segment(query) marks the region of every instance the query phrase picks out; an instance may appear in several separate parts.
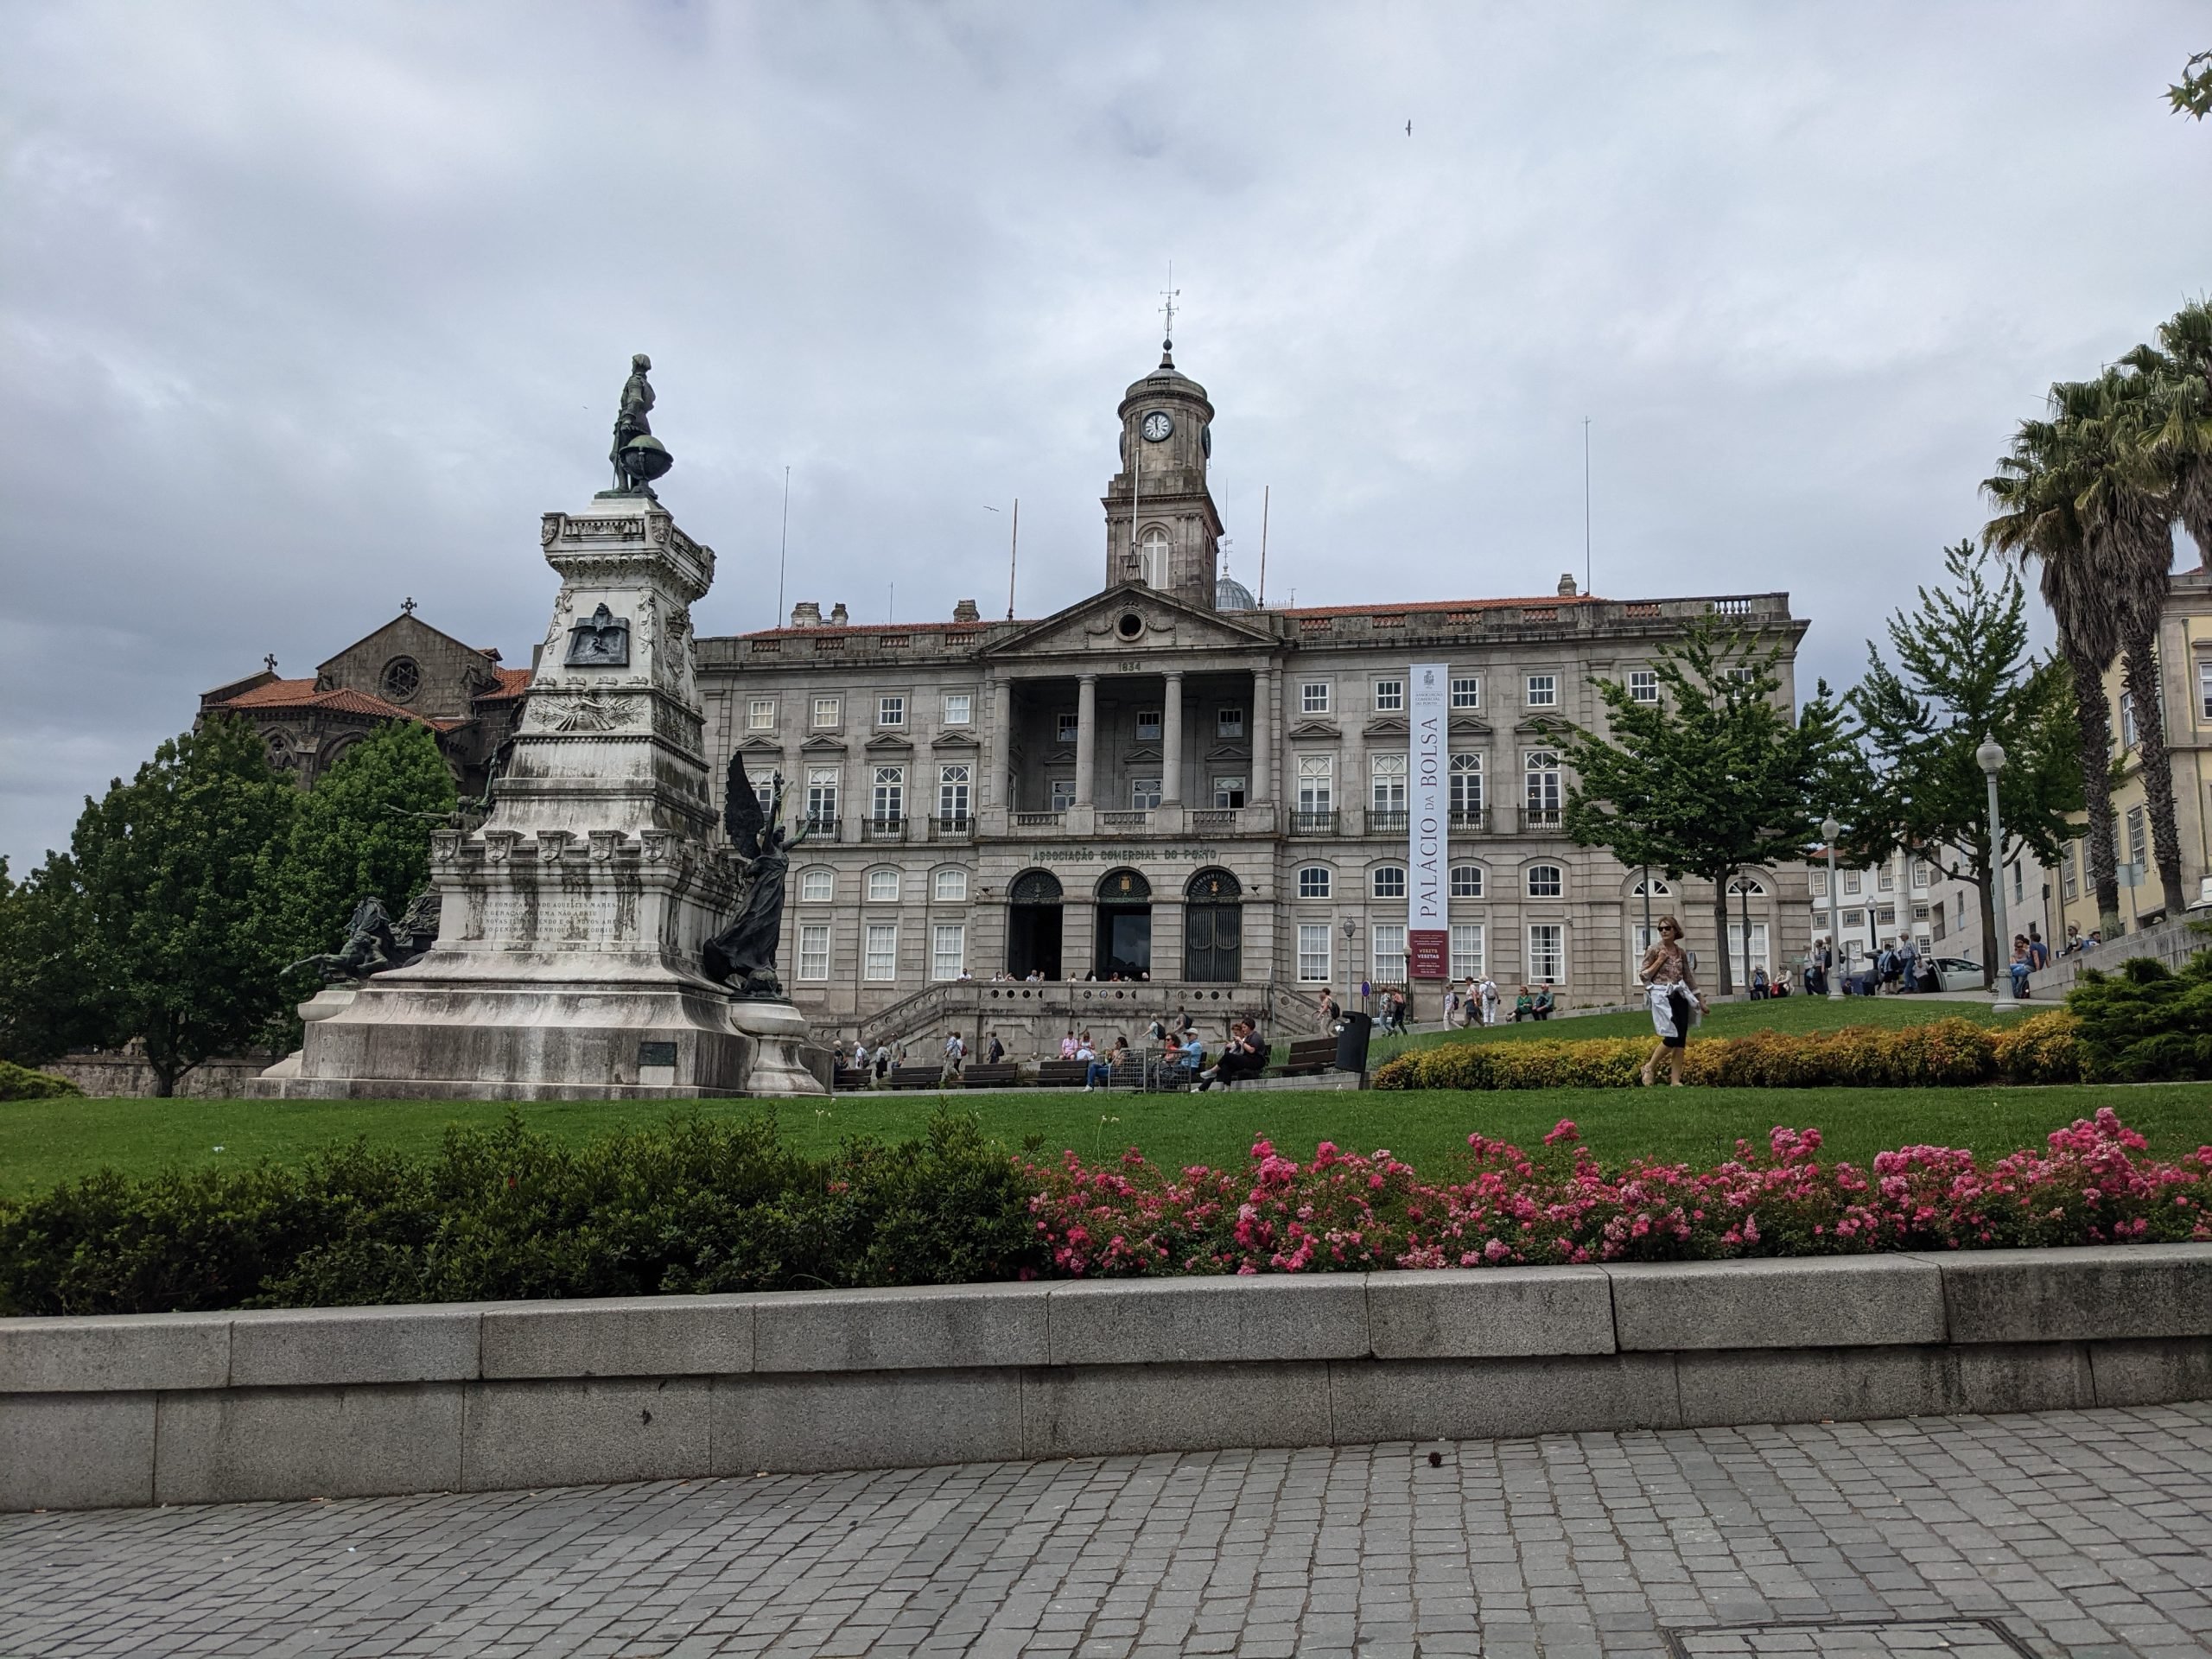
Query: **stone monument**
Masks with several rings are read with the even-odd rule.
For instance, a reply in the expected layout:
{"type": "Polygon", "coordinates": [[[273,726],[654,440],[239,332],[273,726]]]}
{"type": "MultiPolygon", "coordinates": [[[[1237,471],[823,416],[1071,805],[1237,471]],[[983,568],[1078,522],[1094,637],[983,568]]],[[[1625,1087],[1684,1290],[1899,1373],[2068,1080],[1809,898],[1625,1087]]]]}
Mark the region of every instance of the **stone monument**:
{"type": "Polygon", "coordinates": [[[715,844],[690,609],[713,582],[714,552],[683,532],[648,487],[673,461],[643,424],[652,395],[636,358],[616,429],[618,484],[578,512],[544,514],[540,540],[561,585],[519,728],[479,828],[461,816],[429,832],[438,937],[416,961],[332,984],[303,1007],[304,1046],[262,1076],[255,1092],[286,1097],[668,1098],[826,1093],[829,1058],[773,981],[749,972],[741,995],[704,969],[704,947],[737,919],[781,910],[782,861],[773,825],[743,849],[715,844]]]}

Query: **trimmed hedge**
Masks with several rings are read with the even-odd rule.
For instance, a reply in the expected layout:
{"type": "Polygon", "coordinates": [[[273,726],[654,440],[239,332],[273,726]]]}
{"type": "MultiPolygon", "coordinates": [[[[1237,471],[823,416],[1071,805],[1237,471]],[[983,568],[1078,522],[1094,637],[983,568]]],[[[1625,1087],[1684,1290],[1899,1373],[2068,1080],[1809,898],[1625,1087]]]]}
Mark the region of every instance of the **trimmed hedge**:
{"type": "Polygon", "coordinates": [[[0,1102],[10,1102],[83,1096],[82,1088],[67,1078],[0,1059],[0,1102]]]}
{"type": "Polygon", "coordinates": [[[2112,974],[2084,967],[2068,998],[2068,1007],[2079,1020],[2085,1073],[2091,1081],[2143,1082],[2200,1079],[2212,1076],[2212,949],[2196,953],[2177,974],[2152,957],[2126,960],[2112,974]]]}
{"type": "MultiPolygon", "coordinates": [[[[1684,1081],[1709,1086],[1771,1088],[1939,1086],[2063,1084],[2082,1080],[2081,1050],[2073,1014],[2054,1009],[1999,1030],[1956,1018],[1898,1028],[1851,1027],[1827,1032],[1764,1033],[1690,1043],[1685,1053],[1684,1081]]],[[[1496,1043],[1458,1041],[1408,1052],[1384,1064],[1370,1078],[1375,1089],[1520,1090],[1559,1087],[1637,1087],[1651,1038],[1496,1043]]]]}

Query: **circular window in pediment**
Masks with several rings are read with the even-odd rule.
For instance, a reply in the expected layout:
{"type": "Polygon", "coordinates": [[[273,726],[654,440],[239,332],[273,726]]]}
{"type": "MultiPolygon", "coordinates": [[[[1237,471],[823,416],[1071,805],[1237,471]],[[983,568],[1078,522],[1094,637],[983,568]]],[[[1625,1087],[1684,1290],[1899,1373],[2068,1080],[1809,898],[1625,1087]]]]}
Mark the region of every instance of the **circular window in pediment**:
{"type": "Polygon", "coordinates": [[[1145,624],[1141,616],[1133,611],[1123,613],[1117,620],[1115,626],[1117,636],[1126,641],[1134,641],[1141,636],[1145,630],[1145,624]]]}
{"type": "Polygon", "coordinates": [[[380,682],[382,695],[390,701],[404,703],[411,700],[420,689],[421,673],[418,664],[410,658],[398,657],[387,663],[383,671],[380,682]]]}

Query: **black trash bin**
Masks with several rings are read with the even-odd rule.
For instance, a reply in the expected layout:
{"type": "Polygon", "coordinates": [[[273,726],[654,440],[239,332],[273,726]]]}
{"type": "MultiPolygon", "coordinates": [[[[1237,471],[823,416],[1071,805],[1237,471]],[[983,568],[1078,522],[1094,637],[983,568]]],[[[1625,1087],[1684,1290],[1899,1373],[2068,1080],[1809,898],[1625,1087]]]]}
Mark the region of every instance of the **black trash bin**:
{"type": "Polygon", "coordinates": [[[1337,1069],[1363,1073],[1367,1067],[1367,1057],[1373,1024],[1373,1018],[1366,1012],[1354,1011],[1344,1014],[1338,1033],[1335,1065],[1337,1069]]]}

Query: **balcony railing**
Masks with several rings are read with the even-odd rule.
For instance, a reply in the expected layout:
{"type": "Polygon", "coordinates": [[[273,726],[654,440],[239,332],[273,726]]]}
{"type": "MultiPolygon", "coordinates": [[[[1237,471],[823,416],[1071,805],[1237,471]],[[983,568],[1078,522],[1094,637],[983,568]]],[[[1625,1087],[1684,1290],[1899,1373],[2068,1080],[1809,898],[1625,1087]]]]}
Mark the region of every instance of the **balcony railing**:
{"type": "Polygon", "coordinates": [[[1190,814],[1190,827],[1194,833],[1212,833],[1233,830],[1236,826],[1237,813],[1235,809],[1193,809],[1190,814]]]}
{"type": "Polygon", "coordinates": [[[834,840],[837,833],[840,820],[835,812],[810,812],[805,817],[806,832],[813,837],[834,840]]]}
{"type": "Polygon", "coordinates": [[[1150,822],[1151,815],[1149,810],[1103,810],[1098,815],[1098,823],[1102,828],[1131,830],[1147,828],[1150,822]]]}
{"type": "Polygon", "coordinates": [[[902,814],[885,813],[862,820],[861,826],[862,840],[873,842],[894,842],[905,840],[906,821],[902,814]]]}
{"type": "Polygon", "coordinates": [[[1563,810],[1555,806],[1524,806],[1520,812],[1520,823],[1522,832],[1556,831],[1561,828],[1563,821],[1563,810]]]}
{"type": "Polygon", "coordinates": [[[1487,808],[1469,809],[1455,810],[1450,814],[1450,827],[1452,831],[1465,833],[1484,833],[1490,829],[1490,813],[1487,808]]]}
{"type": "Polygon", "coordinates": [[[973,834],[973,821],[970,816],[964,812],[951,814],[940,814],[935,818],[934,826],[936,837],[942,840],[966,839],[973,834]]]}
{"type": "Polygon", "coordinates": [[[1317,810],[1300,808],[1292,812],[1292,834],[1304,836],[1334,836],[1338,831],[1338,813],[1332,810],[1317,810]]]}
{"type": "Polygon", "coordinates": [[[1407,809],[1370,809],[1365,811],[1365,831],[1369,836],[1403,836],[1408,833],[1410,818],[1409,812],[1407,809]]]}
{"type": "Polygon", "coordinates": [[[1011,815],[1015,828],[1031,829],[1058,828],[1065,823],[1065,813],[1064,808],[1047,810],[1016,810],[1011,815]]]}

